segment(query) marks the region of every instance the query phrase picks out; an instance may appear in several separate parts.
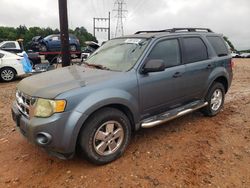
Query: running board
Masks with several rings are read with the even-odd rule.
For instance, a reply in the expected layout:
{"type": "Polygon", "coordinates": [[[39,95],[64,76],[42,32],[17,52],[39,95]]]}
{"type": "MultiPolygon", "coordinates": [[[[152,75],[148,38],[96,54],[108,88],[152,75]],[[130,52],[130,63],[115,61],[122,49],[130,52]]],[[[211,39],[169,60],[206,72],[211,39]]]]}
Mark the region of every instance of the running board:
{"type": "Polygon", "coordinates": [[[188,108],[183,107],[181,108],[175,109],[164,113],[153,117],[154,118],[148,118],[148,119],[143,121],[141,125],[142,128],[150,128],[166,122],[192,112],[203,107],[207,106],[208,104],[208,102],[198,103],[196,102],[193,103],[188,105],[188,108]]]}

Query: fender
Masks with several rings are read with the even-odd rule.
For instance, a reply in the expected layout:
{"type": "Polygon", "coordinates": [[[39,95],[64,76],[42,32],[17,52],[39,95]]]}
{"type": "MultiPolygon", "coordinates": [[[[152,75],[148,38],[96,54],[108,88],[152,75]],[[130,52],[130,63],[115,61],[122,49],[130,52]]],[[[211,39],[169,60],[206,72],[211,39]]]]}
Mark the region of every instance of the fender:
{"type": "Polygon", "coordinates": [[[66,126],[67,128],[64,133],[65,137],[67,137],[68,133],[71,132],[71,139],[66,139],[65,145],[67,145],[69,149],[67,150],[72,150],[75,148],[77,140],[80,130],[84,125],[84,123],[91,114],[97,110],[108,105],[117,104],[119,104],[125,106],[129,109],[133,116],[135,125],[139,125],[139,107],[136,99],[129,93],[125,91],[117,89],[104,89],[106,90],[101,90],[94,93],[92,93],[81,101],[73,111],[67,122],[68,126],[66,126]]]}
{"type": "Polygon", "coordinates": [[[229,78],[229,74],[227,70],[223,67],[218,67],[214,69],[209,76],[207,83],[207,87],[208,86],[204,93],[203,94],[204,99],[206,95],[211,86],[217,78],[222,77],[226,78],[228,85],[230,85],[229,78]]]}
{"type": "Polygon", "coordinates": [[[75,111],[77,111],[88,116],[92,114],[95,111],[105,106],[115,104],[120,104],[126,106],[131,112],[136,123],[139,119],[139,105],[135,97],[129,93],[123,90],[117,89],[108,89],[101,90],[93,93],[85,98],[79,103],[75,109],[75,111]]]}

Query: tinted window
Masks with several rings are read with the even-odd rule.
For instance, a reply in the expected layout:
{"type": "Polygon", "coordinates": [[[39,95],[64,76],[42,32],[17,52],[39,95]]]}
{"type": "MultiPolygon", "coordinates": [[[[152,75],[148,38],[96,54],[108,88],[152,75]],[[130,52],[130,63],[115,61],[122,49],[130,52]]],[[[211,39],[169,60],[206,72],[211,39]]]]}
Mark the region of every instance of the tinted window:
{"type": "Polygon", "coordinates": [[[195,37],[192,37],[188,38],[183,38],[183,43],[185,50],[186,63],[189,63],[196,62],[208,59],[208,56],[207,49],[204,43],[201,39],[202,38],[195,37]]]}
{"type": "Polygon", "coordinates": [[[5,54],[0,53],[0,57],[1,59],[4,55],[5,54]]]}
{"type": "Polygon", "coordinates": [[[225,43],[222,39],[223,38],[219,37],[211,36],[212,37],[207,37],[208,40],[211,44],[215,51],[218,56],[224,56],[228,55],[228,51],[227,47],[225,43]]]}
{"type": "Polygon", "coordinates": [[[166,67],[170,67],[175,66],[180,64],[180,55],[179,44],[177,39],[170,39],[172,40],[168,40],[162,41],[156,44],[152,50],[149,56],[148,55],[148,60],[153,59],[160,59],[164,60],[166,67]]]}
{"type": "Polygon", "coordinates": [[[4,48],[15,48],[16,47],[14,43],[13,42],[9,43],[11,42],[7,43],[6,43],[1,47],[4,48]]]}

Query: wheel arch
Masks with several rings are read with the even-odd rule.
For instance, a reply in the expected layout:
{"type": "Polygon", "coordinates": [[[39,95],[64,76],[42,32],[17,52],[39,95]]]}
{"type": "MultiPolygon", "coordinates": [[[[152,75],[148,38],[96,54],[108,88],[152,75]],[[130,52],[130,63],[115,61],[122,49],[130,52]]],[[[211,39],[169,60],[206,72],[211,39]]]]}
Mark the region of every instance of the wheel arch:
{"type": "Polygon", "coordinates": [[[84,129],[84,124],[98,111],[105,108],[113,108],[119,110],[125,114],[128,118],[130,122],[131,127],[131,131],[134,132],[138,129],[138,126],[136,126],[135,119],[135,118],[130,108],[127,106],[123,104],[119,103],[109,103],[111,104],[106,104],[92,111],[85,117],[83,122],[80,123],[81,127],[78,128],[74,143],[75,147],[75,151],[77,151],[79,139],[79,135],[80,135],[82,129],[84,129]]]}
{"type": "Polygon", "coordinates": [[[218,82],[222,84],[224,86],[225,92],[226,94],[229,88],[229,86],[227,78],[224,76],[220,76],[216,78],[213,82],[214,84],[214,82],[218,82]]]}
{"type": "Polygon", "coordinates": [[[17,70],[14,68],[10,66],[3,66],[5,67],[1,67],[0,70],[0,71],[5,68],[9,68],[14,70],[16,76],[17,74],[17,70]]]}

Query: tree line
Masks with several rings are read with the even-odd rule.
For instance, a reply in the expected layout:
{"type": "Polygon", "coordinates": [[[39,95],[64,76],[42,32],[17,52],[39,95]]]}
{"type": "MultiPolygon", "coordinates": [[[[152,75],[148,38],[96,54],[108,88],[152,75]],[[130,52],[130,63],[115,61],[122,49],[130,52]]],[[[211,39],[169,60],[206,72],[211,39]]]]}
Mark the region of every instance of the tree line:
{"type": "MultiPolygon", "coordinates": [[[[24,25],[20,25],[20,26],[15,28],[13,27],[6,27],[0,26],[0,41],[11,40],[23,39],[24,41],[24,47],[27,48],[29,47],[29,43],[32,39],[32,38],[36,36],[40,36],[45,37],[52,34],[58,34],[61,32],[57,29],[53,29],[49,27],[45,28],[37,27],[32,27],[28,28],[24,25]]],[[[74,29],[69,29],[69,33],[73,34],[79,39],[81,46],[84,46],[84,42],[87,41],[93,41],[98,42],[96,38],[90,33],[88,32],[86,28],[82,27],[77,27],[74,29]]]]}

